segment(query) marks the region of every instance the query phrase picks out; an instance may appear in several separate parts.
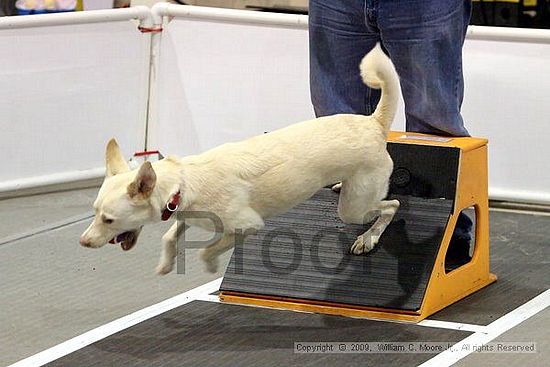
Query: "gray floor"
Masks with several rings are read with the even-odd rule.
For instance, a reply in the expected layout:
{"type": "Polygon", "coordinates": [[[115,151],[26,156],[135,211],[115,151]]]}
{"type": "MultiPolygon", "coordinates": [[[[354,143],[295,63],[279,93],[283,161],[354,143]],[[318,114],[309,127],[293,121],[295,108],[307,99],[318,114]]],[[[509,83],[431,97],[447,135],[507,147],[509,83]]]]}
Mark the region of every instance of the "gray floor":
{"type": "MultiPolygon", "coordinates": [[[[167,223],[145,228],[136,247],[125,253],[117,246],[110,246],[97,250],[84,249],[78,245],[78,237],[88,224],[87,216],[96,193],[96,189],[88,189],[5,200],[0,202],[0,366],[6,365],[48,348],[91,329],[197,286],[222,275],[206,273],[196,257],[196,250],[187,251],[185,274],[173,273],[164,277],[157,276],[154,272],[160,250],[160,237],[167,227],[167,223]],[[49,226],[56,229],[48,231],[49,226]]],[[[548,237],[546,233],[550,227],[550,217],[538,217],[519,214],[499,215],[499,220],[492,222],[493,268],[500,277],[497,283],[435,315],[435,319],[485,324],[533,297],[549,285],[543,274],[548,274],[548,237]],[[526,230],[532,235],[526,239],[518,235],[526,230]]],[[[459,362],[460,366],[488,365],[531,366],[548,365],[548,328],[550,311],[546,310],[499,337],[496,341],[536,341],[539,354],[474,354],[459,362]]],[[[252,338],[248,342],[259,343],[263,341],[252,338]]],[[[220,269],[224,269],[228,256],[226,257],[220,269]]],[[[339,359],[333,355],[335,364],[339,359]]],[[[412,335],[403,328],[405,334],[412,335]]]]}
{"type": "Polygon", "coordinates": [[[471,332],[423,327],[412,324],[403,324],[269,309],[198,301],[194,301],[134,326],[50,363],[45,367],[85,366],[92,367],[149,367],[153,366],[172,367],[194,366],[209,367],[278,367],[282,366],[319,367],[345,366],[350,367],[379,366],[415,366],[435,356],[435,353],[396,354],[390,353],[329,353],[325,354],[311,353],[293,353],[294,342],[324,343],[337,341],[354,343],[388,341],[408,343],[412,340],[443,340],[447,342],[457,342],[470,335],[471,332]]]}
{"type": "Polygon", "coordinates": [[[8,238],[12,239],[18,235],[26,234],[34,231],[53,226],[67,219],[83,215],[92,215],[92,210],[91,205],[97,193],[97,188],[53,193],[45,195],[36,195],[4,200],[0,200],[0,243],[4,242],[8,238]]]}
{"type": "Polygon", "coordinates": [[[533,354],[529,353],[521,354],[491,354],[479,353],[471,354],[454,365],[458,367],[477,366],[490,367],[513,366],[545,367],[550,365],[550,339],[549,335],[550,317],[550,309],[546,309],[514,328],[495,339],[492,343],[507,342],[529,342],[527,343],[535,342],[537,353],[533,354]]]}
{"type": "MultiPolygon", "coordinates": [[[[8,365],[110,321],[193,288],[223,275],[206,273],[196,256],[196,249],[186,252],[185,274],[172,273],[166,276],[157,276],[154,271],[160,251],[160,238],[170,223],[164,223],[144,229],[135,248],[128,252],[122,251],[119,246],[112,245],[96,250],[86,249],[78,245],[78,239],[90,220],[80,222],[6,244],[0,245],[0,366],[8,365]]],[[[62,219],[89,213],[97,188],[0,201],[0,240],[7,237],[14,238],[20,233],[27,233],[31,230],[49,225],[60,226],[62,219]]],[[[220,268],[224,269],[228,259],[226,255],[220,268]]]]}

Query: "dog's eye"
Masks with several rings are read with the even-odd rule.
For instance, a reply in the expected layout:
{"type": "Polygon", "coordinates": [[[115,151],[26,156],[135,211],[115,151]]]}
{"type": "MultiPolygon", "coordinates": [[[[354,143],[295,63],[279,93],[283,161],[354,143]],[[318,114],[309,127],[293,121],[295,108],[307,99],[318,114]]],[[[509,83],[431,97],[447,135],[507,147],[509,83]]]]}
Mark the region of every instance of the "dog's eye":
{"type": "Polygon", "coordinates": [[[109,219],[105,218],[104,217],[103,222],[107,224],[111,224],[115,221],[113,219],[109,219]]]}

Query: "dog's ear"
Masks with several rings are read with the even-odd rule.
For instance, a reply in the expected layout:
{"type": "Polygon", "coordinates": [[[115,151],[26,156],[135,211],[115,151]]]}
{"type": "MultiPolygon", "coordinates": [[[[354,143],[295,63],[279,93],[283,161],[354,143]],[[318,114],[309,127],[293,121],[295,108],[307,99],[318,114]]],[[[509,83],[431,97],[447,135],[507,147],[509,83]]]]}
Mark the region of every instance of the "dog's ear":
{"type": "Polygon", "coordinates": [[[156,183],[156,175],[154,170],[150,162],[146,161],[141,166],[133,182],[128,185],[127,190],[128,195],[132,198],[141,198],[145,199],[150,197],[153,191],[154,187],[156,183]]]}
{"type": "Polygon", "coordinates": [[[124,158],[117,143],[113,137],[108,143],[106,149],[106,176],[109,177],[117,174],[126,172],[130,171],[130,167],[124,158]]]}

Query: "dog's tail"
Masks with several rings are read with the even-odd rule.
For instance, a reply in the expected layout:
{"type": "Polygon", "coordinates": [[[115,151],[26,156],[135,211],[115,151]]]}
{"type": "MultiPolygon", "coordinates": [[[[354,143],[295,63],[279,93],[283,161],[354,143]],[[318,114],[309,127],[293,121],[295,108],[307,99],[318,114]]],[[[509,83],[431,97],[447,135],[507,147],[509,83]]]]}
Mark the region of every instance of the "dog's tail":
{"type": "Polygon", "coordinates": [[[398,98],[400,91],[399,80],[393,64],[389,58],[383,51],[379,43],[362,59],[360,66],[360,72],[363,80],[366,85],[372,88],[382,90],[381,97],[376,109],[372,115],[375,119],[382,127],[386,134],[388,133],[396,113],[398,98]]]}

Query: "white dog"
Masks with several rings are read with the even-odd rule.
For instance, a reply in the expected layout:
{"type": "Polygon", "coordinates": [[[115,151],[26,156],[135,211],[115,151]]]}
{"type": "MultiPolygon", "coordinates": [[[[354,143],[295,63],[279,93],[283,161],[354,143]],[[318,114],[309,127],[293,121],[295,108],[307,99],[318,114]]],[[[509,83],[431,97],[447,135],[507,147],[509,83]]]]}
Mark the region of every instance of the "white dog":
{"type": "MultiPolygon", "coordinates": [[[[131,171],[123,157],[115,140],[109,141],[106,151],[106,177],[94,204],[95,218],[80,239],[80,245],[96,249],[109,242],[120,242],[123,249],[128,250],[134,245],[144,224],[168,218],[173,210],[184,211],[207,211],[219,217],[223,225],[219,240],[202,250],[201,258],[205,261],[209,271],[217,271],[217,256],[233,247],[235,230],[258,230],[264,226],[264,219],[280,214],[309,198],[326,185],[338,182],[341,189],[338,207],[339,216],[344,223],[363,224],[379,217],[373,226],[357,238],[350,250],[355,254],[363,254],[371,250],[399,207],[398,200],[385,200],[393,163],[386,149],[386,138],[395,114],[399,88],[398,77],[390,60],[378,45],[362,59],[360,67],[361,76],[368,86],[382,89],[381,101],[371,116],[343,114],[319,118],[299,123],[237,143],[228,143],[201,154],[183,158],[169,157],[154,163],[145,162],[138,170],[131,171]]],[[[185,221],[174,224],[163,237],[163,248],[157,272],[164,275],[172,270],[175,259],[177,238],[190,224],[213,230],[212,220],[185,221]]]]}

